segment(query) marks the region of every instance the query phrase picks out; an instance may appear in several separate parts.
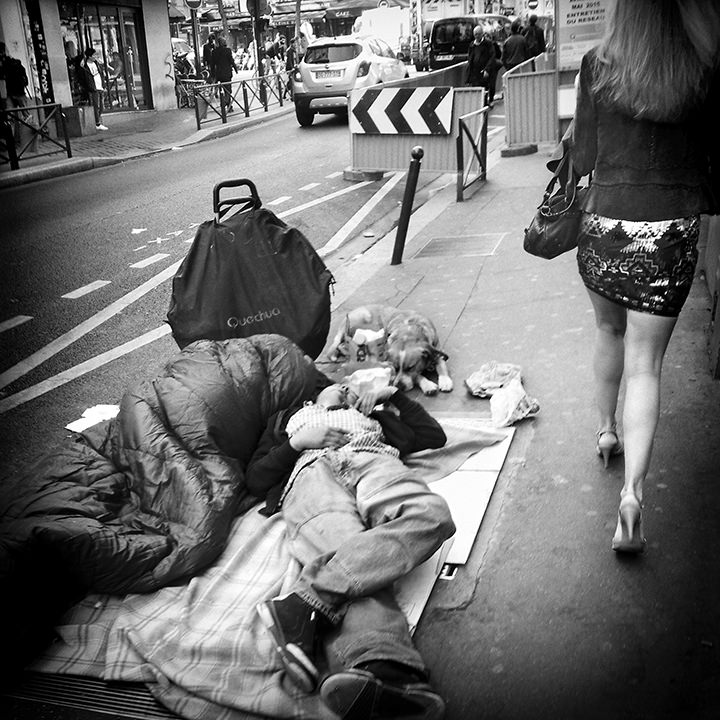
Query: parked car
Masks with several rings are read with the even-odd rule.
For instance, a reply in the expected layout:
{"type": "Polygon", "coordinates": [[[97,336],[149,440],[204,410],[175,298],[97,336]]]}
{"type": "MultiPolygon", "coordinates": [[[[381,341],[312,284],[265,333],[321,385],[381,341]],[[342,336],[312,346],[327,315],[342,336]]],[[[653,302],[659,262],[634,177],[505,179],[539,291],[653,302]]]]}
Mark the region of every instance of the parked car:
{"type": "Polygon", "coordinates": [[[435,70],[466,61],[469,47],[473,40],[473,30],[476,25],[482,25],[490,34],[493,40],[501,45],[510,33],[511,20],[504,15],[484,14],[477,14],[437,19],[432,22],[428,35],[428,46],[427,65],[430,70],[435,70]]]}
{"type": "Polygon", "coordinates": [[[408,77],[407,68],[384,40],[373,36],[351,36],[318,38],[310,43],[301,61],[292,76],[294,100],[297,120],[301,126],[306,127],[312,124],[315,114],[346,113],[348,106],[348,95],[350,91],[408,77]]]}

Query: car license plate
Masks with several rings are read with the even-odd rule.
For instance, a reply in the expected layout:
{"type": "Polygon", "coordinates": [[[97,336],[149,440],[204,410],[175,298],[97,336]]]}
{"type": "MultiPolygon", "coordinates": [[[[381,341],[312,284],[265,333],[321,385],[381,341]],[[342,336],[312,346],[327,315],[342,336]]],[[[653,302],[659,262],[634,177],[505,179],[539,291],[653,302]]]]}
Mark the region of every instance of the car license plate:
{"type": "Polygon", "coordinates": [[[342,74],[340,70],[324,70],[322,71],[316,71],[316,79],[340,78],[342,74]]]}
{"type": "Polygon", "coordinates": [[[435,60],[442,61],[449,61],[453,59],[453,55],[437,55],[435,60]]]}

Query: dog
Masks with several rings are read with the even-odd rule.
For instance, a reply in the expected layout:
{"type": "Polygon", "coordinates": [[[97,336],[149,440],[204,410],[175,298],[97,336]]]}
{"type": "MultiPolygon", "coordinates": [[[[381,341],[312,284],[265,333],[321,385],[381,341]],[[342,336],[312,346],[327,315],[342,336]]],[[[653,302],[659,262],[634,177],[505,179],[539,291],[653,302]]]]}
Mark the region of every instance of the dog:
{"type": "Polygon", "coordinates": [[[393,385],[407,392],[416,386],[426,395],[452,391],[453,385],[446,362],[448,357],[439,347],[439,338],[436,328],[430,319],[418,312],[408,311],[385,305],[365,305],[350,311],[338,330],[328,350],[329,359],[336,363],[342,356],[352,361],[364,361],[389,362],[394,370],[393,385]],[[437,374],[437,383],[427,376],[433,372],[437,374]]]}

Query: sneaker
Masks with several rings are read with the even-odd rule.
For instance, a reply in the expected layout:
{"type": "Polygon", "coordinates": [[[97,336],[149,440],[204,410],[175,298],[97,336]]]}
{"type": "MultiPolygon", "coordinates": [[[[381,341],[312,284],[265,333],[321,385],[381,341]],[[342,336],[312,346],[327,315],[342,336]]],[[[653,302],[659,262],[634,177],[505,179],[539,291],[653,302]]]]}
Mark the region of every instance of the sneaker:
{"type": "Polygon", "coordinates": [[[445,704],[441,697],[425,682],[398,683],[384,681],[367,671],[356,669],[349,670],[328,676],[321,685],[320,694],[326,705],[343,720],[441,720],[445,714],[445,704]]]}
{"type": "Polygon", "coordinates": [[[284,596],[275,598],[257,605],[257,611],[262,622],[270,633],[276,645],[276,651],[290,679],[298,688],[307,693],[313,692],[317,687],[319,675],[314,659],[314,649],[319,613],[293,592],[284,596]]]}
{"type": "Polygon", "coordinates": [[[101,124],[97,124],[96,127],[97,130],[103,131],[107,131],[108,129],[105,125],[101,124]]]}

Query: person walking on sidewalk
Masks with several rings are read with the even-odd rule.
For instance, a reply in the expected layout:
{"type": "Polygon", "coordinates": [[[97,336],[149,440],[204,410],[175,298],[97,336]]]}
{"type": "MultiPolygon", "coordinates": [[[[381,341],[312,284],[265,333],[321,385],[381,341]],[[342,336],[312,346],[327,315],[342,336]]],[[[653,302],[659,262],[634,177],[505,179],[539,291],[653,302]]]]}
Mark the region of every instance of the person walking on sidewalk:
{"type": "Polygon", "coordinates": [[[85,51],[83,60],[81,62],[81,82],[91,101],[94,111],[96,130],[105,131],[109,129],[103,124],[102,112],[103,114],[103,85],[102,76],[99,64],[95,58],[95,48],[89,46],[85,51]]]}
{"type": "Polygon", "coordinates": [[[500,63],[496,51],[497,46],[491,37],[489,32],[485,31],[482,26],[478,25],[473,29],[473,42],[469,45],[466,73],[466,85],[486,88],[486,105],[492,106],[497,75],[500,63]]]}
{"type": "Polygon", "coordinates": [[[502,63],[506,71],[508,71],[530,58],[525,37],[521,33],[522,26],[519,20],[514,20],[511,25],[511,34],[504,43],[502,50],[502,63]]]}
{"type": "Polygon", "coordinates": [[[720,194],[720,147],[715,118],[720,96],[718,79],[720,24],[720,5],[714,0],[618,0],[609,15],[604,39],[582,58],[572,136],[572,160],[579,176],[595,171],[584,203],[576,262],[594,308],[597,330],[593,360],[599,419],[596,450],[607,466],[609,457],[625,453],[625,474],[612,550],[639,554],[645,546],[642,518],[643,489],[659,417],[661,369],[666,348],[693,281],[701,213],[718,213],[720,194]],[[621,378],[626,382],[623,416],[624,446],[615,423],[621,378]]]}
{"type": "Polygon", "coordinates": [[[528,53],[529,57],[535,57],[545,52],[546,48],[546,43],[543,29],[537,25],[538,16],[532,13],[529,17],[529,25],[524,29],[522,33],[526,40],[528,53]]]}
{"type": "Polygon", "coordinates": [[[315,643],[323,641],[330,673],[321,684],[320,693],[327,705],[342,718],[385,718],[416,717],[437,720],[444,715],[444,703],[428,683],[426,667],[409,634],[407,622],[394,597],[392,584],[432,555],[456,530],[446,503],[400,460],[401,456],[424,449],[442,447],[447,440],[441,426],[420,405],[392,386],[355,396],[345,385],[334,384],[322,390],[315,401],[273,416],[245,473],[249,491],[267,500],[266,514],[277,512],[280,502],[292,553],[303,568],[292,592],[258,605],[258,613],[271,634],[289,678],[304,692],[313,692],[320,679],[315,643]],[[378,403],[387,403],[392,407],[377,410],[378,403]]]}
{"type": "Polygon", "coordinates": [[[226,40],[223,36],[217,37],[217,46],[212,52],[212,67],[211,74],[215,81],[220,84],[221,91],[221,104],[227,108],[227,112],[233,112],[231,83],[233,77],[233,73],[237,73],[237,69],[232,52],[227,46],[226,40]]]}

